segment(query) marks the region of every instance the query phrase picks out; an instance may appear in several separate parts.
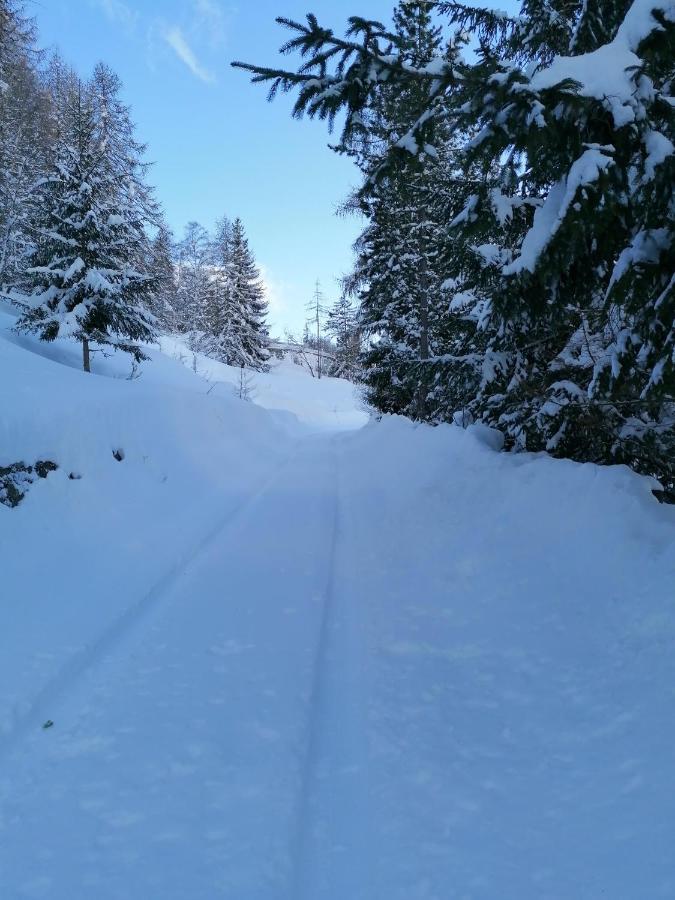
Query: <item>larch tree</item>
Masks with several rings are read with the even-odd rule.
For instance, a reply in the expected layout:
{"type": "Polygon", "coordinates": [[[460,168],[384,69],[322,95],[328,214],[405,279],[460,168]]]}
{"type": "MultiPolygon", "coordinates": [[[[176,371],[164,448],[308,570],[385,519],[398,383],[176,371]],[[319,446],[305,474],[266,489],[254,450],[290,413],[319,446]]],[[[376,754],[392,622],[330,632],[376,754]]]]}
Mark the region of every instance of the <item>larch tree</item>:
{"type": "Polygon", "coordinates": [[[235,358],[238,343],[237,338],[239,323],[238,307],[235,302],[232,288],[233,284],[233,225],[227,217],[223,217],[217,223],[211,242],[212,274],[212,292],[207,315],[208,319],[207,326],[210,346],[209,354],[220,361],[228,363],[235,358]]]}
{"type": "Polygon", "coordinates": [[[0,287],[6,289],[17,280],[35,240],[35,226],[42,200],[49,130],[48,96],[39,74],[40,54],[36,51],[33,24],[21,14],[20,7],[6,0],[0,0],[0,287]]]}
{"type": "Polygon", "coordinates": [[[213,268],[211,239],[207,231],[200,223],[192,221],[186,226],[184,235],[177,249],[177,316],[178,330],[185,333],[192,333],[198,342],[207,330],[207,313],[212,301],[213,288],[212,273],[213,268]]]}

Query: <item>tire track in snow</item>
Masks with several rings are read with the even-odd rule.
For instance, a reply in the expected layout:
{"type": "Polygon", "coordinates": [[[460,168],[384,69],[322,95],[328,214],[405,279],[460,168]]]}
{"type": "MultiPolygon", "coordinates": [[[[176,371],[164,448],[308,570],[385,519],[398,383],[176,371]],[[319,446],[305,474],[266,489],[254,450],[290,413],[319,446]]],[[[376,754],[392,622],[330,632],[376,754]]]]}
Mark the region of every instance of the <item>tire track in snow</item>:
{"type": "Polygon", "coordinates": [[[353,620],[349,606],[349,598],[339,590],[339,581],[349,562],[340,551],[344,543],[340,464],[337,449],[332,445],[335,486],[331,545],[317,647],[314,661],[309,709],[308,735],[298,804],[291,900],[365,900],[369,897],[363,853],[367,828],[364,789],[365,740],[366,730],[358,694],[360,665],[358,622],[353,620]]]}
{"type": "Polygon", "coordinates": [[[50,713],[50,709],[70,688],[107,658],[161,605],[206,553],[248,510],[270,491],[282,474],[296,459],[301,442],[297,442],[290,454],[272,471],[259,489],[246,497],[220,520],[154,584],[152,588],[106,626],[99,636],[69,658],[49,680],[26,707],[16,715],[11,727],[2,737],[0,744],[0,759],[6,758],[23,738],[41,726],[50,713]]]}

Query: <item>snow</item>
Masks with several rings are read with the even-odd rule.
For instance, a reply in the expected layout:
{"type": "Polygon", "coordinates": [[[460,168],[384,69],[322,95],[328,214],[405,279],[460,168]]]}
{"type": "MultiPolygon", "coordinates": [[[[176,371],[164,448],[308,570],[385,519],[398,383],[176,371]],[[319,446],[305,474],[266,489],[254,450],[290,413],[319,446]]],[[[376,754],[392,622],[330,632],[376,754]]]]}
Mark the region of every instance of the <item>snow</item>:
{"type": "Polygon", "coordinates": [[[554,86],[568,79],[577,82],[581,96],[597,98],[603,101],[612,114],[616,128],[620,128],[635,121],[638,102],[635,96],[636,90],[634,82],[635,70],[641,68],[641,62],[638,56],[621,43],[613,42],[599,48],[595,51],[574,57],[556,57],[550,66],[537,72],[527,86],[528,90],[540,91],[554,86]]]}
{"type": "MultiPolygon", "coordinates": [[[[369,415],[364,406],[356,400],[353,386],[341,379],[323,377],[319,380],[309,375],[306,369],[286,358],[280,362],[273,357],[270,363],[271,373],[249,372],[251,402],[272,410],[280,410],[292,412],[299,420],[315,429],[345,429],[362,427],[368,421],[369,415]]],[[[194,354],[181,338],[163,336],[159,343],[164,354],[180,361],[186,366],[192,368],[196,365],[199,375],[215,387],[218,395],[227,395],[238,391],[240,376],[240,368],[230,367],[200,354],[194,354]]]]}
{"type": "Polygon", "coordinates": [[[620,254],[614,267],[608,291],[634,266],[656,263],[664,252],[669,246],[669,230],[664,228],[639,231],[633,238],[630,245],[620,254]]]}
{"type": "Polygon", "coordinates": [[[490,200],[496,217],[500,225],[503,226],[511,221],[514,207],[518,201],[511,197],[502,193],[498,187],[490,191],[490,200]]]}
{"type": "Polygon", "coordinates": [[[71,264],[68,269],[64,272],[62,276],[65,283],[70,281],[85,268],[85,262],[78,256],[71,264]]]}
{"type": "Polygon", "coordinates": [[[594,51],[576,56],[558,56],[547,66],[536,72],[527,84],[516,85],[513,90],[529,90],[537,92],[557,85],[566,80],[570,79],[577,83],[577,89],[581,96],[597,98],[602,101],[613,117],[616,129],[640,120],[645,97],[654,91],[649,79],[640,74],[643,64],[637,53],[643,40],[655,30],[664,30],[651,13],[656,9],[671,23],[675,22],[675,2],[671,0],[634,0],[621,25],[614,40],[594,51]]]}
{"type": "Polygon", "coordinates": [[[551,188],[543,205],[536,210],[532,226],[523,240],[519,257],[502,269],[503,274],[508,276],[527,270],[534,273],[541,255],[560,227],[579,189],[598,180],[603,172],[615,163],[613,158],[604,152],[606,150],[611,152],[612,148],[589,146],[572,165],[568,174],[551,188]]]}
{"type": "Polygon", "coordinates": [[[671,0],[634,0],[618,30],[616,40],[625,42],[633,50],[637,50],[642,42],[655,30],[663,31],[663,27],[653,16],[654,11],[660,12],[667,22],[675,23],[675,3],[671,0]]]}
{"type": "Polygon", "coordinates": [[[666,136],[659,132],[654,130],[647,130],[644,140],[648,155],[645,160],[645,170],[644,181],[647,182],[654,178],[656,167],[660,165],[670,156],[675,152],[675,147],[671,141],[666,136]]]}
{"type": "Polygon", "coordinates": [[[255,379],[254,403],[234,397],[238,371],[182,355],[180,340],[167,338],[133,381],[124,357],[94,357],[95,376],[78,372],[79,348],[62,340],[46,346],[8,332],[15,316],[0,307],[0,463],[54,459],[61,468],[35,484],[17,510],[0,506],[0,890],[3,900],[149,900],[379,900],[669,898],[675,894],[673,725],[675,669],[675,509],[657,505],[649,482],[620,467],[606,468],[496,452],[497,436],[485,428],[424,427],[396,418],[369,420],[348,384],[315,379],[288,364],[255,379]]]}

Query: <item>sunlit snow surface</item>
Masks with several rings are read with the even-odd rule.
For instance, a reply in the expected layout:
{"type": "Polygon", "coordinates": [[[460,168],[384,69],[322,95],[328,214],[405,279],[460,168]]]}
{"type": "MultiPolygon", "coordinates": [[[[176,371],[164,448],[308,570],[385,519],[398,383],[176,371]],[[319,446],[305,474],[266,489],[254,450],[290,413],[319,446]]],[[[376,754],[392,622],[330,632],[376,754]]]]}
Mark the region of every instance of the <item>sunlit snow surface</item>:
{"type": "Polygon", "coordinates": [[[132,382],[127,361],[94,357],[99,377],[80,373],[78,347],[10,337],[8,312],[0,313],[0,463],[54,459],[61,469],[35,486],[15,511],[0,506],[0,899],[5,900],[467,900],[636,900],[675,897],[675,511],[654,502],[649,483],[625,470],[497,454],[481,432],[416,427],[400,418],[371,423],[348,384],[316,381],[288,366],[254,380],[254,403],[232,396],[238,374],[203,360],[174,360],[179,343],[169,340],[132,382]]]}

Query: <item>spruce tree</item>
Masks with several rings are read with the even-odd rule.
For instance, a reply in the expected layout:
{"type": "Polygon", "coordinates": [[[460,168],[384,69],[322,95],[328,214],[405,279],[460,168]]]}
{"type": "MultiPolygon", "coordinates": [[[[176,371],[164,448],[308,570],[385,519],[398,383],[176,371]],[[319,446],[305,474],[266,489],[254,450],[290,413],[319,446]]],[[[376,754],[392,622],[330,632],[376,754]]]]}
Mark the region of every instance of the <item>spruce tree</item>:
{"type": "Polygon", "coordinates": [[[268,346],[269,338],[266,323],[268,307],[262,282],[241,221],[238,217],[232,225],[231,244],[230,313],[232,319],[229,323],[231,344],[227,363],[261,370],[266,368],[270,357],[268,346]]]}
{"type": "Polygon", "coordinates": [[[165,328],[173,331],[178,330],[177,314],[177,286],[174,242],[172,233],[166,224],[162,222],[159,226],[156,234],[150,244],[147,267],[151,279],[149,287],[148,307],[159,323],[165,328]]]}
{"type": "MultiPolygon", "coordinates": [[[[472,404],[478,416],[503,430],[510,445],[593,461],[624,462],[673,482],[672,454],[675,447],[672,274],[673,270],[673,115],[667,96],[672,75],[673,27],[656,5],[636,2],[628,10],[625,3],[591,3],[549,29],[539,5],[532,4],[508,41],[520,51],[523,62],[517,67],[493,50],[487,71],[469,71],[463,119],[481,123],[481,138],[466,152],[469,160],[515,159],[518,169],[500,202],[511,210],[529,208],[525,229],[518,216],[509,216],[491,290],[492,333],[486,356],[484,385],[472,404]]],[[[492,212],[477,198],[472,214],[486,223],[492,212]]]]}
{"type": "MultiPolygon", "coordinates": [[[[598,462],[626,462],[675,486],[675,384],[673,270],[674,105],[672,96],[675,18],[671,0],[594,0],[590,3],[526,0],[518,17],[441,1],[435,7],[448,21],[447,42],[428,63],[412,63],[404,38],[376,22],[353,16],[344,39],[309,16],[306,24],[280,19],[293,35],[283,49],[304,55],[298,71],[235,63],[253,73],[253,81],[270,83],[273,90],[298,91],[294,115],[320,116],[332,124],[340,111],[346,113],[340,147],[375,142],[383,85],[394,104],[416,94],[423,100],[404,134],[393,133],[366,187],[386,182],[407,153],[422,163],[442,155],[449,130],[461,143],[457,160],[469,190],[458,210],[454,194],[448,203],[446,256],[450,275],[441,285],[452,297],[439,326],[450,323],[455,349],[444,354],[449,367],[433,376],[455,382],[463,410],[503,430],[508,446],[598,462]],[[474,61],[461,52],[467,28],[479,39],[479,53],[474,61]],[[466,341],[462,339],[461,318],[467,325],[466,341]]],[[[410,383],[387,364],[385,345],[380,369],[382,406],[392,398],[386,379],[411,403],[410,383]]],[[[383,295],[400,304],[398,278],[405,261],[396,249],[383,295]]],[[[402,323],[403,348],[411,347],[418,326],[394,309],[392,319],[402,323]]]]}
{"type": "Polygon", "coordinates": [[[357,311],[350,297],[346,293],[329,309],[324,330],[334,340],[333,359],[329,372],[332,376],[355,381],[359,380],[361,376],[360,358],[361,354],[361,329],[359,324],[357,311]]]}
{"type": "MultiPolygon", "coordinates": [[[[426,108],[430,98],[425,85],[412,82],[404,92],[390,87],[386,80],[375,91],[365,118],[367,132],[358,127],[344,142],[344,147],[358,162],[366,178],[364,187],[352,203],[370,222],[357,244],[357,265],[347,283],[360,300],[363,331],[372,338],[362,361],[368,401],[379,409],[433,422],[442,418],[449,401],[445,388],[448,355],[456,344],[445,313],[449,305],[441,287],[448,281],[447,236],[448,207],[466,193],[460,180],[450,181],[454,163],[451,136],[441,120],[434,129],[435,153],[416,155],[406,149],[385,166],[389,148],[402,140],[426,108]],[[450,189],[438,202],[441,183],[450,189]]],[[[407,67],[427,66],[443,49],[442,34],[432,17],[433,4],[427,0],[400,0],[394,12],[394,36],[407,67]]]]}
{"type": "Polygon", "coordinates": [[[125,140],[133,131],[126,109],[117,103],[116,89],[106,76],[104,93],[101,71],[89,83],[75,82],[59,98],[49,172],[38,233],[40,239],[23,274],[30,286],[18,301],[24,311],[16,328],[37,334],[42,340],[51,341],[60,336],[73,337],[82,342],[84,370],[90,371],[91,343],[116,348],[131,354],[137,361],[146,357],[139,343],[153,340],[153,319],[144,309],[149,279],[138,267],[148,248],[143,219],[147,190],[141,179],[144,169],[137,144],[125,140]]]}

